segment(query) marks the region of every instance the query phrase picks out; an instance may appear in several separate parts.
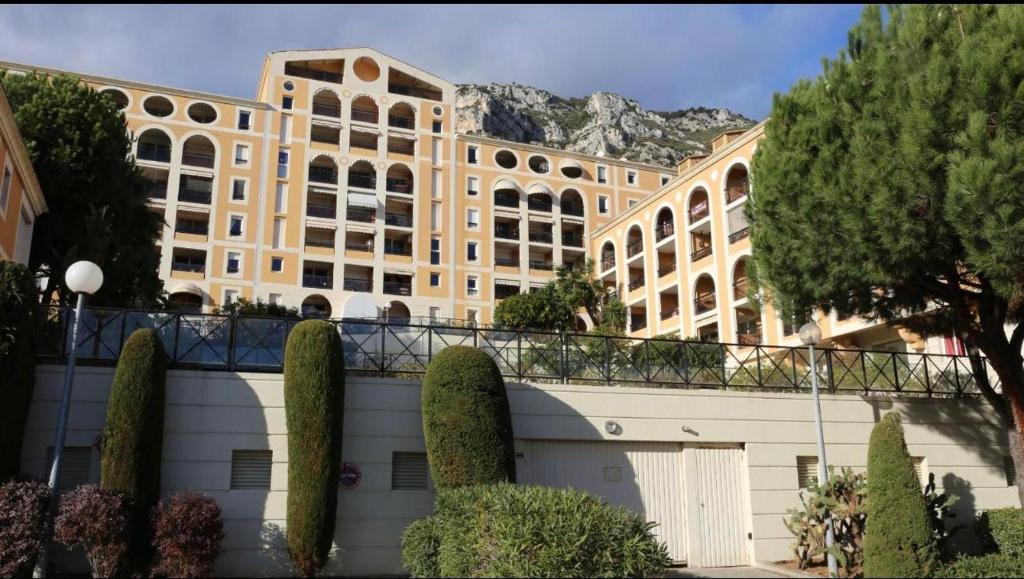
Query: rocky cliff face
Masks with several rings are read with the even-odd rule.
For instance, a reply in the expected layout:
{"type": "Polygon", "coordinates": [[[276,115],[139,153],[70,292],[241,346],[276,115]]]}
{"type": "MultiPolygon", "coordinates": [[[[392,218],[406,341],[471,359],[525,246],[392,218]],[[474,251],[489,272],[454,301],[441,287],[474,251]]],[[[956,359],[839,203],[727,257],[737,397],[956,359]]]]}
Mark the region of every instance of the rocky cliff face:
{"type": "Polygon", "coordinates": [[[613,93],[599,92],[584,98],[563,98],[543,90],[517,84],[498,84],[476,85],[459,85],[456,98],[456,131],[526,143],[531,143],[578,152],[670,166],[691,153],[710,152],[710,139],[725,129],[751,127],[755,121],[725,109],[694,108],[668,112],[660,112],[643,109],[638,102],[613,93]]]}

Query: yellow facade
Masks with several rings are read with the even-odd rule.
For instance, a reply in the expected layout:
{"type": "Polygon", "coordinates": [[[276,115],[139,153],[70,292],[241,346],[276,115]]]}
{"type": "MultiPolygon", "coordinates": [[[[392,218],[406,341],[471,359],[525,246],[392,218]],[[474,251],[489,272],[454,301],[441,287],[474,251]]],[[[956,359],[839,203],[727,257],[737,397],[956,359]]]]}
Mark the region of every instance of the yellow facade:
{"type": "Polygon", "coordinates": [[[11,259],[24,264],[28,262],[36,217],[47,210],[37,179],[4,92],[0,86],[0,259],[11,259]]]}

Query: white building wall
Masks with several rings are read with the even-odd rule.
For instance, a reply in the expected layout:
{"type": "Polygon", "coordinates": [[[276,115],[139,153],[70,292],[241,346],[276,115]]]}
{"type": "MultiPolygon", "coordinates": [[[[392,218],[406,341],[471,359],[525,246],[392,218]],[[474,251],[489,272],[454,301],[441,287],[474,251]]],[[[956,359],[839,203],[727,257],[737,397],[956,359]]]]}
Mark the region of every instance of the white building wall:
{"type": "MultiPolygon", "coordinates": [[[[787,509],[798,505],[796,455],[816,455],[810,396],[802,395],[552,384],[509,384],[509,395],[516,439],[679,442],[681,447],[715,443],[739,443],[745,448],[755,561],[789,559],[791,537],[782,522],[787,509]],[[608,420],[618,423],[617,434],[607,433],[608,420]]],[[[279,575],[287,572],[288,561],[283,539],[287,477],[287,447],[281,374],[237,373],[175,370],[169,371],[162,476],[164,492],[191,489],[207,492],[221,503],[226,527],[225,552],[217,564],[218,575],[279,575]],[[229,490],[232,449],[270,449],[274,452],[271,491],[229,490]]],[[[430,514],[432,491],[390,491],[392,451],[423,452],[419,382],[384,378],[350,378],[346,387],[343,460],[360,466],[363,480],[355,490],[341,490],[335,554],[324,573],[349,575],[401,573],[399,534],[410,521],[430,514]]],[[[960,496],[961,517],[969,517],[974,511],[1018,504],[1016,488],[1007,486],[1004,474],[1005,436],[987,405],[978,402],[825,396],[822,403],[829,464],[864,469],[870,428],[887,411],[902,413],[911,455],[925,457],[925,470],[935,476],[939,486],[960,496]]],[[[23,451],[23,473],[42,476],[46,450],[51,443],[64,368],[41,365],[23,451]]],[[[90,446],[102,429],[113,368],[78,368],[67,445],[90,446]]]]}

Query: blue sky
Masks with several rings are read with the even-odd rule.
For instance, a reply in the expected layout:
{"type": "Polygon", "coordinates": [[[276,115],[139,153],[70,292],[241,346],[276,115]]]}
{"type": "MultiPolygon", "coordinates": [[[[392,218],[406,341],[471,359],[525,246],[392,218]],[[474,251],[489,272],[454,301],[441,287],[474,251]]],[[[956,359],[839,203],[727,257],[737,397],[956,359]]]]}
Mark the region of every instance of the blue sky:
{"type": "Polygon", "coordinates": [[[787,89],[796,79],[818,74],[823,56],[834,56],[846,42],[846,32],[859,16],[861,6],[621,5],[429,6],[417,5],[367,6],[272,5],[174,6],[4,6],[0,7],[0,59],[244,97],[254,96],[261,61],[267,52],[284,49],[370,46],[454,82],[517,82],[549,90],[561,96],[583,96],[602,89],[637,99],[646,109],[671,110],[692,106],[723,106],[760,120],[769,112],[772,92],[787,89]]]}

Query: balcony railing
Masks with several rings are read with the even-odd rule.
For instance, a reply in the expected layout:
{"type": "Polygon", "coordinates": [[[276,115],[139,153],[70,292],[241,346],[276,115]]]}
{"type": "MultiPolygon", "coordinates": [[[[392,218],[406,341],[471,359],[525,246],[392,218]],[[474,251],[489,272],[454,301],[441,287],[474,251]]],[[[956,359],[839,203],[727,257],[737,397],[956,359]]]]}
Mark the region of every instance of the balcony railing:
{"type": "Polygon", "coordinates": [[[747,293],[749,286],[749,280],[745,278],[741,278],[733,283],[734,297],[735,300],[739,300],[747,298],[747,293]]]}
{"type": "Polygon", "coordinates": [[[582,203],[568,203],[561,206],[561,214],[563,215],[579,217],[584,217],[584,209],[582,203]]]}
{"type": "Polygon", "coordinates": [[[583,247],[583,236],[579,234],[563,233],[562,236],[562,245],[573,247],[583,247]]]}
{"type": "Polygon", "coordinates": [[[172,271],[178,271],[198,273],[205,273],[205,263],[196,263],[188,261],[183,262],[181,261],[172,261],[171,267],[172,271]]]}
{"type": "Polygon", "coordinates": [[[384,249],[385,254],[389,255],[412,256],[412,245],[405,243],[386,243],[384,249]]]}
{"type": "Polygon", "coordinates": [[[553,240],[552,233],[548,232],[529,232],[529,242],[551,244],[553,240]]]}
{"type": "Polygon", "coordinates": [[[413,190],[412,189],[413,185],[411,180],[403,178],[390,178],[386,178],[386,191],[391,193],[412,194],[413,190]]]}
{"type": "Polygon", "coordinates": [[[365,241],[345,241],[345,249],[351,251],[367,252],[372,253],[374,249],[374,245],[371,239],[369,242],[365,241]]]}
{"type": "Polygon", "coordinates": [[[147,195],[149,198],[156,199],[166,199],[167,195],[167,189],[168,185],[166,181],[161,182],[154,182],[148,190],[147,195]]]}
{"type": "Polygon", "coordinates": [[[636,316],[630,318],[630,331],[637,331],[646,329],[647,325],[646,316],[636,316]]]}
{"type": "Polygon", "coordinates": [[[674,307],[667,309],[663,309],[660,314],[660,319],[664,321],[672,318],[678,316],[680,311],[678,307],[674,307]]]}
{"type": "Polygon", "coordinates": [[[305,242],[306,246],[333,248],[335,245],[334,239],[332,238],[310,237],[306,237],[305,242]]]}
{"type": "Polygon", "coordinates": [[[383,293],[393,295],[410,296],[412,292],[412,286],[410,282],[383,281],[383,293]]]}
{"type": "Polygon", "coordinates": [[[658,268],[657,272],[659,278],[670,274],[676,271],[676,264],[674,261],[658,268]]]}
{"type": "Polygon", "coordinates": [[[354,172],[350,172],[348,176],[348,180],[347,182],[349,187],[355,187],[367,189],[376,189],[376,175],[354,172]]]}
{"type": "Polygon", "coordinates": [[[534,270],[549,271],[553,270],[553,261],[529,259],[529,268],[534,270]]]}
{"type": "Polygon", "coordinates": [[[394,128],[406,129],[411,130],[415,129],[415,120],[412,118],[400,116],[390,115],[388,117],[388,126],[394,128]]]}
{"type": "Polygon", "coordinates": [[[412,216],[394,213],[385,213],[385,224],[387,225],[401,227],[412,227],[412,216]]]}
{"type": "Polygon", "coordinates": [[[714,310],[716,306],[716,300],[714,294],[710,294],[705,296],[700,296],[694,299],[694,310],[697,315],[705,313],[714,310]]]}
{"type": "Polygon", "coordinates": [[[517,229],[511,229],[498,227],[495,231],[495,236],[498,238],[505,239],[516,240],[520,239],[520,231],[517,229]]]}
{"type": "Polygon", "coordinates": [[[741,182],[727,187],[726,192],[726,202],[731,203],[740,199],[748,195],[749,189],[748,184],[745,180],[741,182]]]}
{"type": "Polygon", "coordinates": [[[495,205],[503,207],[517,208],[519,205],[519,197],[516,195],[508,195],[496,194],[494,199],[495,205]]]}
{"type": "Polygon", "coordinates": [[[373,285],[371,280],[352,278],[345,278],[343,284],[344,291],[365,292],[372,292],[372,287],[373,285]]]}
{"type": "Polygon", "coordinates": [[[175,226],[175,232],[178,233],[208,236],[208,224],[197,224],[181,222],[179,221],[175,226]]]}
{"type": "Polygon", "coordinates": [[[530,200],[528,200],[528,211],[535,211],[551,213],[552,209],[552,202],[541,202],[530,200]]]}
{"type": "Polygon", "coordinates": [[[519,258],[494,257],[495,266],[512,267],[518,268],[520,264],[519,258]]]}
{"type": "Polygon", "coordinates": [[[324,71],[286,64],[285,69],[285,74],[287,75],[339,84],[342,82],[342,76],[341,74],[324,71]]]}
{"type": "Polygon", "coordinates": [[[691,261],[695,262],[706,257],[710,256],[712,253],[712,246],[708,245],[708,246],[703,247],[696,250],[691,254],[691,261]]]}
{"type": "Polygon", "coordinates": [[[319,183],[332,185],[336,186],[338,182],[338,175],[337,171],[329,168],[310,166],[308,173],[308,180],[313,183],[319,183]]]}
{"type": "Polygon", "coordinates": [[[642,252],[643,250],[643,243],[641,238],[632,242],[627,245],[627,256],[632,257],[642,252]]]}
{"type": "Polygon", "coordinates": [[[632,291],[644,286],[645,285],[645,281],[643,276],[636,276],[629,279],[627,286],[629,291],[632,291]]]}
{"type": "Polygon", "coordinates": [[[367,209],[351,208],[351,207],[346,210],[346,220],[355,222],[368,223],[374,222],[376,217],[376,212],[372,210],[367,209]]]}
{"type": "Polygon", "coordinates": [[[180,189],[178,195],[178,201],[209,205],[211,203],[212,195],[210,191],[205,191],[190,189],[180,189]]]}
{"type": "Polygon", "coordinates": [[[171,159],[171,149],[169,145],[163,145],[151,143],[139,143],[137,153],[137,159],[142,160],[169,163],[171,159]]]}
{"type": "Polygon", "coordinates": [[[182,156],[182,164],[185,165],[212,169],[215,165],[215,156],[209,153],[189,152],[184,152],[182,156]]]}
{"type": "Polygon", "coordinates": [[[762,336],[761,329],[759,326],[754,329],[741,329],[738,331],[737,338],[739,344],[744,345],[751,346],[760,344],[762,341],[762,336]]]}
{"type": "Polygon", "coordinates": [[[341,114],[341,109],[339,105],[320,103],[314,102],[312,108],[312,113],[315,115],[330,117],[335,118],[340,118],[341,114]]]}
{"type": "MultiPolygon", "coordinates": [[[[505,330],[446,320],[417,319],[413,320],[347,319],[329,320],[341,337],[347,372],[357,375],[391,376],[423,374],[434,355],[451,344],[487,345],[481,349],[493,357],[506,380],[521,382],[550,382],[688,388],[714,388],[811,394],[810,352],[807,348],[634,338],[588,334],[505,330]]],[[[168,367],[231,371],[283,372],[284,349],[291,330],[301,319],[197,314],[178,312],[85,308],[81,319],[78,346],[78,362],[83,365],[114,365],[128,336],[137,328],[154,329],[168,356],[168,367]]],[[[979,396],[978,381],[998,390],[1000,386],[986,359],[946,355],[814,348],[819,386],[829,393],[850,395],[959,398],[979,396]]],[[[71,307],[44,311],[37,350],[43,363],[63,363],[70,346],[71,307]]],[[[371,291],[370,280],[345,279],[347,291],[371,291]]]]}
{"type": "Polygon", "coordinates": [[[606,258],[601,261],[602,271],[606,271],[610,270],[614,268],[616,264],[614,258],[606,258]]]}
{"type": "Polygon", "coordinates": [[[307,288],[328,289],[333,289],[333,277],[329,275],[317,274],[303,274],[303,287],[307,288]]]}
{"type": "Polygon", "coordinates": [[[336,206],[323,204],[308,203],[306,209],[306,216],[311,217],[325,218],[332,219],[336,218],[337,210],[336,206]]]}
{"type": "Polygon", "coordinates": [[[365,109],[353,108],[351,118],[354,121],[372,124],[378,124],[378,111],[365,109]]]}
{"type": "Polygon", "coordinates": [[[729,244],[735,243],[744,238],[748,237],[750,233],[750,229],[749,226],[741,229],[729,235],[729,244]]]}
{"type": "Polygon", "coordinates": [[[674,225],[670,222],[666,222],[658,225],[655,230],[656,241],[660,241],[670,236],[674,235],[674,225]]]}

